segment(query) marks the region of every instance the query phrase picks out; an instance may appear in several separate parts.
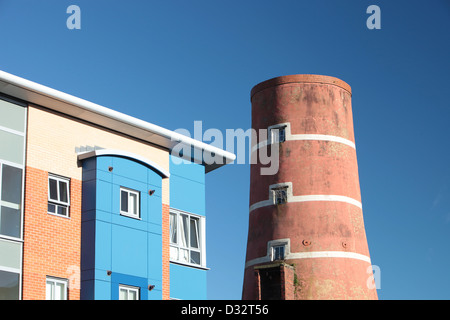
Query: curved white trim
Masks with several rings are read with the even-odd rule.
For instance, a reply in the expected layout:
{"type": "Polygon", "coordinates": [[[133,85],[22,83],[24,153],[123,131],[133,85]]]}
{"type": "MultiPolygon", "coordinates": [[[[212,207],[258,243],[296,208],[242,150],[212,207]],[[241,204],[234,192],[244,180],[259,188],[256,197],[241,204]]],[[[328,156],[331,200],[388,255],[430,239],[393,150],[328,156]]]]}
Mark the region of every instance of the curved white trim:
{"type": "MultiPolygon", "coordinates": [[[[285,256],[285,260],[296,259],[319,258],[344,258],[360,260],[366,262],[371,263],[370,257],[368,256],[353,252],[339,251],[312,251],[310,252],[302,252],[290,253],[285,256]]],[[[271,262],[270,256],[266,254],[266,256],[253,259],[246,262],[245,268],[258,264],[262,263],[271,262]]]]}
{"type": "Polygon", "coordinates": [[[108,149],[98,149],[90,151],[79,153],[78,156],[78,160],[82,160],[93,157],[102,156],[116,156],[121,157],[128,158],[132,160],[138,161],[154,169],[158,172],[165,178],[170,177],[170,173],[166,170],[152,161],[145,158],[139,155],[129,152],[120,150],[108,149]]]}

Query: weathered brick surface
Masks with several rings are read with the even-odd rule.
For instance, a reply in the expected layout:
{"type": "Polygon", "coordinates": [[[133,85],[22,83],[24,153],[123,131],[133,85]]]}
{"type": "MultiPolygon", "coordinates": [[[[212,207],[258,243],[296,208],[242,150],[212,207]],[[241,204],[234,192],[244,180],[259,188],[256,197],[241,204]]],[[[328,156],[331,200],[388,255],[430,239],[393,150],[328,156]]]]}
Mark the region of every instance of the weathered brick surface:
{"type": "Polygon", "coordinates": [[[74,179],[70,180],[70,218],[65,218],[47,213],[48,185],[48,172],[30,167],[26,167],[24,221],[23,286],[23,300],[45,300],[46,280],[47,276],[69,279],[68,299],[77,301],[80,297],[80,260],[81,214],[81,181],[74,179]]]}
{"type": "Polygon", "coordinates": [[[294,83],[294,84],[303,83],[313,83],[334,85],[339,87],[347,91],[351,96],[351,89],[350,85],[340,79],[334,77],[321,75],[307,74],[297,74],[293,75],[290,75],[273,78],[262,82],[254,86],[251,91],[251,97],[253,98],[254,95],[260,91],[273,87],[280,85],[294,83]]]}
{"type": "MultiPolygon", "coordinates": [[[[370,261],[362,210],[358,204],[361,200],[356,151],[352,144],[355,140],[354,134],[350,86],[343,81],[332,77],[315,75],[293,75],[270,79],[255,86],[251,91],[252,113],[252,128],[258,130],[282,123],[289,123],[291,136],[287,135],[287,140],[279,145],[278,172],[272,175],[261,175],[261,167],[270,167],[261,163],[252,164],[250,171],[250,206],[269,199],[269,185],[288,182],[292,184],[292,196],[298,200],[279,205],[267,204],[250,211],[246,262],[253,261],[244,271],[243,299],[254,299],[262,296],[254,272],[256,259],[267,259],[267,245],[270,240],[289,239],[291,257],[286,257],[286,263],[295,265],[295,272],[284,268],[282,288],[285,299],[377,299],[377,291],[367,286],[367,280],[372,275],[367,273],[370,261]],[[341,201],[326,199],[300,201],[302,196],[340,196],[349,200],[341,201]],[[339,252],[340,257],[317,257],[317,252],[339,252]],[[314,140],[317,134],[329,140],[314,140]],[[296,286],[293,295],[291,285],[294,281],[296,286]]],[[[268,137],[259,137],[258,143],[264,141],[268,137]]]]}

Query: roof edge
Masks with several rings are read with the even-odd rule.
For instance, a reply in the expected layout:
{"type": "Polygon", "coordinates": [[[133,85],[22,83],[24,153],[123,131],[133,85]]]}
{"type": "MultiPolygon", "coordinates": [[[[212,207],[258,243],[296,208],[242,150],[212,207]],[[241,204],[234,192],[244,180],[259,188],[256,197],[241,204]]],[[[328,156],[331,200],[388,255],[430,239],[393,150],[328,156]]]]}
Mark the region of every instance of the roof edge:
{"type": "MultiPolygon", "coordinates": [[[[183,143],[191,146],[195,148],[222,156],[226,160],[222,166],[233,161],[237,158],[234,154],[229,152],[162,127],[108,108],[100,105],[48,87],[5,72],[0,69],[0,91],[11,96],[67,114],[83,120],[89,121],[89,114],[95,114],[111,120],[119,122],[142,130],[148,134],[141,136],[135,135],[116,129],[115,130],[166,148],[170,150],[178,143],[183,143]],[[72,113],[47,105],[43,105],[39,102],[50,99],[54,101],[79,108],[87,112],[86,113],[73,111],[72,113]],[[150,139],[154,134],[159,138],[150,139]],[[7,83],[2,87],[1,82],[7,83]]],[[[218,165],[211,168],[212,170],[222,165],[218,165]]],[[[203,164],[208,167],[207,163],[203,164]]],[[[108,126],[100,124],[105,127],[108,126]]]]}
{"type": "Polygon", "coordinates": [[[296,74],[292,75],[281,76],[277,77],[266,80],[255,85],[251,90],[251,98],[258,92],[271,87],[285,84],[294,83],[318,83],[334,85],[340,87],[345,90],[351,95],[352,94],[350,85],[344,81],[338,78],[330,76],[323,75],[309,74],[296,74]]]}

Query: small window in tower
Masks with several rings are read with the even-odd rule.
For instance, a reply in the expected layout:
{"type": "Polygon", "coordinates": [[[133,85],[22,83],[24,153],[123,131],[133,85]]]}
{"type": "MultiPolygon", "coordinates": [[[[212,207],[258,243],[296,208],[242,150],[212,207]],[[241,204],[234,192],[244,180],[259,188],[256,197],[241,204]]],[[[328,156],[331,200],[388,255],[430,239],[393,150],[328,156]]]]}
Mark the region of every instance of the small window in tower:
{"type": "Polygon", "coordinates": [[[277,127],[274,127],[270,129],[271,141],[271,143],[282,143],[286,141],[286,126],[281,126],[277,127]]]}
{"type": "Polygon", "coordinates": [[[285,128],[287,127],[283,127],[279,128],[279,134],[278,141],[281,143],[285,141],[286,137],[286,132],[285,128]]]}
{"type": "Polygon", "coordinates": [[[287,201],[287,186],[285,187],[274,188],[272,189],[273,193],[273,197],[275,204],[285,204],[287,201]]]}
{"type": "Polygon", "coordinates": [[[283,245],[278,245],[280,246],[276,246],[272,247],[272,259],[273,261],[280,260],[284,260],[285,256],[285,246],[283,245]]]}

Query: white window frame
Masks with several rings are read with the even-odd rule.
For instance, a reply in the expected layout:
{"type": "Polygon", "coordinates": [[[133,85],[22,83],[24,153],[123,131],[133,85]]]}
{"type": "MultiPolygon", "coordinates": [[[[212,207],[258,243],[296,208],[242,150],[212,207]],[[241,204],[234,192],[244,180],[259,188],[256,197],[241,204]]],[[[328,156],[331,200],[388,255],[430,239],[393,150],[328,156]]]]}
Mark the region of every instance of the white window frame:
{"type": "Polygon", "coordinates": [[[271,126],[267,129],[269,129],[269,144],[278,143],[282,143],[286,141],[287,139],[287,125],[285,124],[280,124],[278,125],[271,126]]]}
{"type": "MultiPolygon", "coordinates": [[[[19,229],[20,227],[20,232],[18,237],[5,235],[6,234],[0,234],[0,238],[11,239],[23,239],[23,219],[24,187],[25,179],[24,168],[23,166],[7,161],[0,159],[0,206],[3,206],[18,210],[20,210],[20,222],[19,229]],[[20,204],[8,202],[1,199],[2,189],[3,188],[2,181],[3,170],[5,165],[7,166],[14,167],[21,170],[21,195],[20,204]]],[[[0,209],[0,222],[1,220],[1,207],[0,209]]]]}
{"type": "MultiPolygon", "coordinates": [[[[136,299],[133,300],[140,300],[140,287],[131,286],[127,285],[119,284],[119,300],[121,300],[120,297],[120,292],[121,290],[125,290],[127,294],[127,298],[129,296],[129,292],[134,292],[136,295],[136,299]]],[[[130,299],[123,299],[126,300],[132,300],[130,299]]]]}
{"type": "Polygon", "coordinates": [[[285,259],[285,254],[286,248],[284,244],[282,245],[277,245],[272,247],[272,261],[283,260],[285,259]],[[281,257],[278,257],[277,250],[278,249],[283,251],[281,257]]]}
{"type": "Polygon", "coordinates": [[[280,247],[284,247],[284,251],[283,258],[284,259],[278,260],[279,261],[288,259],[288,257],[290,253],[290,240],[291,239],[288,238],[284,239],[278,239],[269,241],[267,245],[267,257],[269,261],[277,261],[275,251],[276,251],[276,248],[280,247]]]}
{"type": "Polygon", "coordinates": [[[68,294],[68,280],[66,279],[57,278],[48,276],[46,278],[46,300],[56,300],[55,297],[55,290],[56,284],[60,284],[63,285],[64,290],[63,291],[63,295],[62,299],[57,299],[60,300],[67,300],[68,294]],[[49,294],[48,290],[48,287],[49,283],[51,286],[51,291],[49,294]]]}
{"type": "Polygon", "coordinates": [[[49,205],[50,204],[55,206],[55,212],[52,212],[48,210],[48,206],[47,207],[47,212],[50,214],[56,215],[62,217],[68,217],[71,215],[69,214],[70,208],[70,178],[63,177],[52,174],[48,174],[48,205],[49,205]],[[50,194],[50,181],[51,179],[56,181],[57,191],[56,190],[58,199],[51,199],[50,194]],[[67,201],[61,201],[60,196],[60,182],[66,184],[67,188],[67,201]],[[66,208],[66,214],[64,215],[58,213],[58,207],[62,207],[66,208]]]}
{"type": "Polygon", "coordinates": [[[195,267],[206,268],[205,231],[205,217],[187,212],[174,209],[171,208],[169,214],[175,218],[169,218],[170,238],[170,261],[195,267]],[[192,247],[190,246],[191,242],[191,230],[190,232],[191,219],[197,222],[197,238],[198,248],[192,247]],[[188,226],[187,230],[188,238],[185,244],[183,244],[183,236],[181,227],[182,223],[182,216],[186,216],[188,219],[188,226]],[[173,240],[172,234],[173,230],[171,224],[174,220],[176,223],[176,235],[175,242],[171,241],[173,240]],[[200,261],[196,263],[191,259],[192,252],[198,253],[200,261]],[[187,254],[186,258],[183,258],[183,253],[187,254]]]}
{"type": "Polygon", "coordinates": [[[277,205],[284,204],[288,202],[288,186],[280,186],[282,187],[272,188],[274,203],[277,205]],[[284,197],[283,195],[284,192],[284,197]],[[281,201],[278,200],[280,199],[281,201]]]}
{"type": "Polygon", "coordinates": [[[137,219],[141,219],[140,212],[140,192],[136,190],[124,187],[120,187],[120,213],[121,215],[137,219]],[[127,211],[123,211],[122,208],[122,192],[126,192],[128,194],[127,199],[128,197],[128,206],[127,211]],[[129,195],[131,194],[136,196],[136,201],[135,205],[136,213],[130,212],[131,210],[132,212],[132,197],[129,195]]]}
{"type": "Polygon", "coordinates": [[[274,184],[269,186],[269,202],[275,205],[285,204],[291,201],[293,196],[292,183],[293,182],[282,182],[284,183],[280,183],[274,184]],[[286,201],[282,203],[278,203],[277,198],[277,192],[281,192],[279,191],[285,191],[285,199],[286,201]]]}

